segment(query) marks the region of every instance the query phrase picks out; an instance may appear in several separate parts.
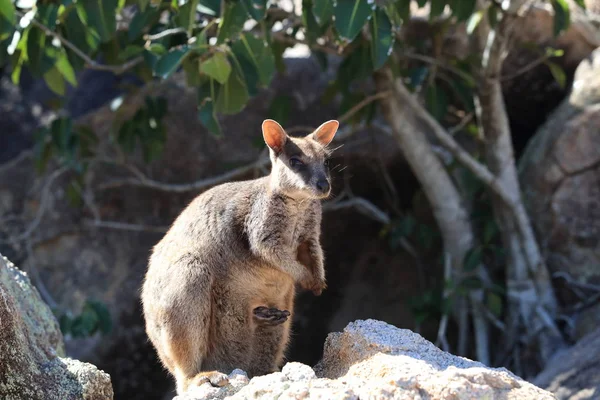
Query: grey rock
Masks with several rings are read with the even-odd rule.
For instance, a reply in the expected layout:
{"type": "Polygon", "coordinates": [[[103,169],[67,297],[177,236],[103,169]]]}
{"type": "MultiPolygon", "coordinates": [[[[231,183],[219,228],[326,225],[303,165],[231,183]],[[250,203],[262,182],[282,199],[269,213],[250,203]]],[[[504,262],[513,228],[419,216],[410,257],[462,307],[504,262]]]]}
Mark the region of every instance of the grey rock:
{"type": "Polygon", "coordinates": [[[322,361],[315,367],[316,373],[308,366],[298,363],[289,363],[279,372],[253,378],[246,385],[237,381],[222,388],[214,388],[207,384],[193,389],[175,400],[234,399],[403,399],[446,399],[450,400],[471,399],[534,399],[538,400],[555,399],[554,395],[525,381],[503,368],[490,368],[480,363],[444,352],[416,333],[374,320],[359,320],[349,324],[343,332],[330,334],[326,342],[322,361]]]}
{"type": "Polygon", "coordinates": [[[25,273],[19,270],[7,259],[0,255],[0,398],[8,400],[26,399],[31,400],[51,400],[55,399],[76,400],[109,400],[113,398],[110,376],[93,365],[64,357],[64,343],[58,324],[49,307],[45,304],[25,273]]]}
{"type": "MultiPolygon", "coordinates": [[[[581,298],[575,295],[570,281],[586,284],[597,283],[600,278],[600,189],[598,182],[600,178],[600,95],[600,48],[593,52],[589,58],[581,62],[577,69],[570,94],[532,138],[520,162],[520,174],[525,204],[528,209],[535,230],[538,234],[550,271],[556,279],[559,299],[568,308],[580,302],[581,298]]],[[[572,334],[574,339],[581,338],[596,328],[600,322],[600,306],[593,306],[572,315],[575,322],[572,334]]]]}
{"type": "Polygon", "coordinates": [[[600,327],[580,340],[572,347],[557,354],[548,362],[547,367],[532,381],[536,385],[552,392],[561,400],[583,400],[600,398],[600,365],[598,361],[600,357],[600,327]]]}

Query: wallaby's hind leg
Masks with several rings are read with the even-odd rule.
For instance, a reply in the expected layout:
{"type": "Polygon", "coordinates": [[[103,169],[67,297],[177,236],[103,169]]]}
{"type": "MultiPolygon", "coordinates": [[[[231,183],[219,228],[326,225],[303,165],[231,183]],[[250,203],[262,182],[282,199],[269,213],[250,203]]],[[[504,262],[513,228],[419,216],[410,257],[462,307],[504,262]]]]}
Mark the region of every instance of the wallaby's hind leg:
{"type": "Polygon", "coordinates": [[[212,305],[213,279],[209,269],[196,258],[183,256],[175,263],[165,268],[160,275],[156,274],[153,281],[146,282],[142,294],[147,323],[148,334],[156,348],[161,360],[175,378],[177,387],[177,393],[180,394],[187,390],[190,385],[208,382],[216,386],[222,386],[227,383],[227,376],[216,371],[210,372],[201,372],[202,365],[207,356],[210,340],[210,327],[212,323],[212,305]],[[173,273],[183,276],[185,280],[172,280],[173,273]]]}
{"type": "Polygon", "coordinates": [[[293,286],[284,298],[282,306],[287,310],[282,310],[272,307],[260,306],[253,309],[253,322],[255,326],[251,361],[251,365],[248,371],[249,376],[255,376],[262,375],[278,371],[284,358],[284,353],[287,347],[291,325],[291,314],[293,311],[293,304],[294,293],[293,286]]]}

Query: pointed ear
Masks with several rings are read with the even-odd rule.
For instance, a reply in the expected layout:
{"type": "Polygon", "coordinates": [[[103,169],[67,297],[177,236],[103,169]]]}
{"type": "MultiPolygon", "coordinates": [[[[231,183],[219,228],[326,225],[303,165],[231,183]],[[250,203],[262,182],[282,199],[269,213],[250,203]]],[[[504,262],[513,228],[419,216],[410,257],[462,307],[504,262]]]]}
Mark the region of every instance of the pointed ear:
{"type": "Polygon", "coordinates": [[[340,123],[336,120],[330,120],[320,125],[312,134],[313,139],[320,143],[321,145],[326,146],[332,141],[337,131],[340,123]]]}
{"type": "Polygon", "coordinates": [[[286,141],[287,141],[287,135],[281,125],[275,121],[270,119],[264,120],[262,125],[263,137],[265,142],[275,153],[279,153],[282,151],[286,141]]]}

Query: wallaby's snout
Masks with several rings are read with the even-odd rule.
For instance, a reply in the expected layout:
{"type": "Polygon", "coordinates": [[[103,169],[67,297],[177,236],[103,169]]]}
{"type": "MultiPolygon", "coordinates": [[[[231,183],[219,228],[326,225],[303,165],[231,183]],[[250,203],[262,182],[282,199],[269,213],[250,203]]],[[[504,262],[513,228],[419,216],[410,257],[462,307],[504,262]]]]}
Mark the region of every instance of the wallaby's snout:
{"type": "Polygon", "coordinates": [[[319,191],[323,194],[327,194],[328,195],[330,191],[330,184],[328,180],[326,179],[321,179],[317,181],[316,186],[319,191]]]}

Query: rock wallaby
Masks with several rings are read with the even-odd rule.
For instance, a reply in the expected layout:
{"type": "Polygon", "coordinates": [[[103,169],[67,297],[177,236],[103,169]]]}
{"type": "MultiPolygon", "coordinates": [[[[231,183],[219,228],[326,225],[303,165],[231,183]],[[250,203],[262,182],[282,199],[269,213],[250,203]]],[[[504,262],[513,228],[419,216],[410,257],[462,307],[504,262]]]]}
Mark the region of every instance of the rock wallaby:
{"type": "Polygon", "coordinates": [[[207,382],[215,386],[227,385],[227,374],[236,368],[244,369],[251,377],[277,371],[281,366],[288,341],[295,293],[295,284],[318,295],[326,288],[323,254],[320,242],[321,200],[330,194],[330,177],[327,162],[330,151],[327,147],[336,133],[339,125],[335,120],[325,122],[311,134],[302,138],[290,137],[278,123],[272,120],[265,120],[262,125],[263,136],[269,150],[272,167],[270,175],[258,179],[221,184],[197,196],[178,217],[162,240],[153,248],[141,293],[147,333],[163,364],[175,378],[178,393],[207,382]]]}

